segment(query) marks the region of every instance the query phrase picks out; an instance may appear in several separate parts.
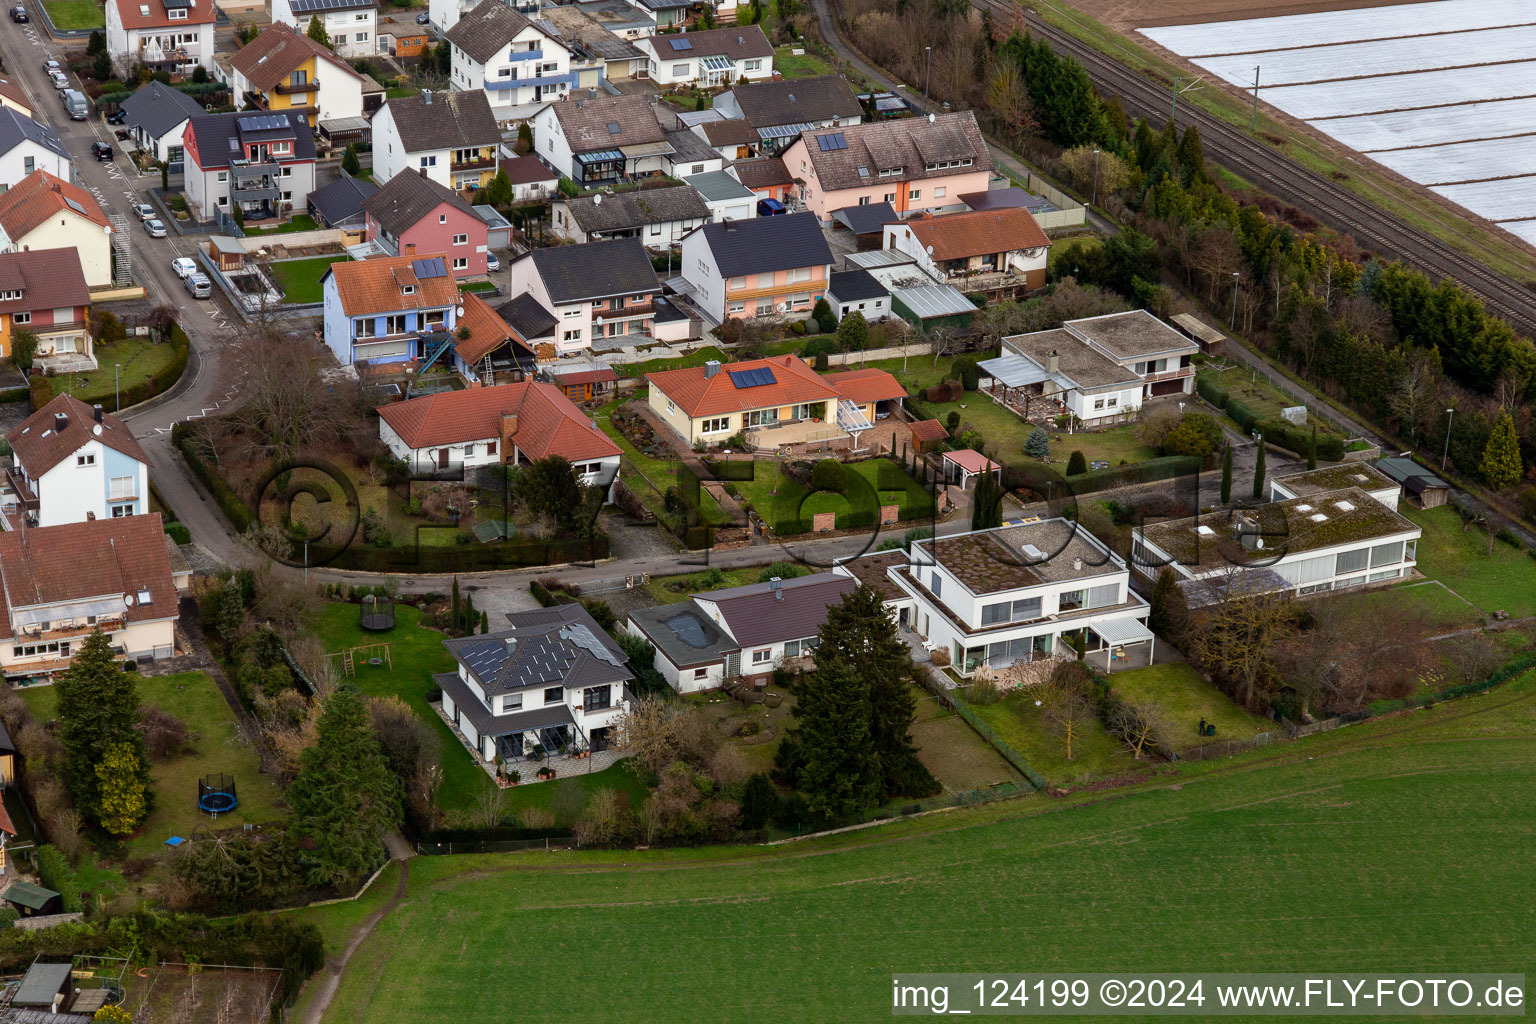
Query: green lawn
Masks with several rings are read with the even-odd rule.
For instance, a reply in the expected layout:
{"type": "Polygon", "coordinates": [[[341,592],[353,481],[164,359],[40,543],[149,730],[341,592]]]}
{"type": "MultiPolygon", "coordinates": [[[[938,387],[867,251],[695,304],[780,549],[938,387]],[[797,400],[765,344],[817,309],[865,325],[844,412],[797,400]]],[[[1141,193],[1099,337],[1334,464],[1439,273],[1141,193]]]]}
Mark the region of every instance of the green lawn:
{"type": "Polygon", "coordinates": [[[1477,525],[1462,531],[1459,516],[1448,505],[1429,510],[1419,510],[1403,507],[1403,513],[1424,531],[1417,547],[1417,566],[1420,572],[1441,582],[1486,612],[1503,610],[1516,617],[1536,616],[1536,561],[1521,550],[1495,540],[1491,555],[1487,554],[1487,535],[1477,525]]]}
{"type": "Polygon", "coordinates": [[[317,230],[319,226],[309,214],[296,214],[290,220],[275,227],[249,227],[244,229],[246,236],[275,235],[317,230]]]}
{"type": "Polygon", "coordinates": [[[1478,626],[1483,618],[1478,608],[1437,581],[1419,580],[1384,589],[1361,593],[1339,592],[1328,599],[1330,607],[1351,610],[1359,606],[1366,615],[1379,622],[1404,622],[1404,613],[1424,616],[1424,635],[1434,635],[1478,626]]]}
{"type": "MultiPolygon", "coordinates": [[[[239,734],[234,714],[210,677],[198,671],[170,675],[138,678],[137,691],[142,704],[154,706],[185,723],[194,736],[193,751],[152,765],[155,808],[135,837],[127,843],[130,856],[150,856],[164,849],[165,840],[172,835],[187,837],[198,824],[214,826],[213,820],[196,809],[197,781],[210,773],[225,773],[235,777],[240,807],[216,821],[219,828],[274,821],[282,816],[276,782],[261,772],[258,754],[239,734]]],[[[19,691],[36,718],[45,723],[54,716],[58,693],[54,686],[28,687],[19,691]]]]}
{"type": "Polygon", "coordinates": [[[1103,430],[1053,436],[1051,444],[1051,463],[1060,465],[1063,471],[1073,451],[1081,451],[1090,467],[1095,460],[1106,460],[1112,466],[1118,466],[1122,463],[1133,464],[1157,457],[1157,451],[1144,444],[1137,436],[1137,424],[1131,423],[1103,430]]]}
{"type": "Polygon", "coordinates": [[[652,577],[645,587],[646,591],[660,603],[675,603],[687,601],[692,593],[715,589],[720,589],[757,583],[763,567],[757,566],[722,571],[722,577],[719,583],[709,585],[702,572],[669,576],[652,577]],[[673,589],[673,584],[684,584],[683,590],[673,589]]]}
{"type": "Polygon", "coordinates": [[[523,782],[506,790],[506,808],[512,812],[534,807],[554,811],[558,804],[557,795],[562,787],[573,782],[582,790],[584,804],[586,797],[600,789],[614,789],[629,796],[631,808],[638,808],[649,793],[648,789],[622,761],[600,771],[568,775],[549,782],[527,782],[537,770],[533,765],[518,766],[524,777],[523,782]]]}
{"type": "Polygon", "coordinates": [[[614,367],[619,376],[643,378],[645,374],[664,370],[702,366],[708,360],[729,361],[729,357],[720,349],[712,345],[707,345],[685,356],[672,358],[658,358],[638,363],[629,363],[614,367]]]}
{"type": "MultiPolygon", "coordinates": [[[[644,454],[612,423],[610,415],[614,409],[628,401],[644,403],[646,392],[643,388],[636,394],[624,399],[617,399],[595,410],[593,416],[599,426],[623,451],[627,465],[621,465],[621,477],[649,509],[661,518],[665,517],[662,494],[673,484],[676,470],[680,465],[679,461],[656,459],[644,454]],[[643,476],[644,480],[633,479],[635,472],[643,476]]],[[[716,524],[725,523],[725,516],[717,501],[702,486],[699,491],[699,509],[701,521],[716,524]]]]}
{"type": "MultiPolygon", "coordinates": [[[[167,343],[156,343],[144,338],[129,338],[115,343],[94,346],[98,367],[96,371],[66,374],[68,392],[87,404],[101,404],[109,411],[114,410],[119,383],[123,389],[144,382],[163,370],[175,357],[175,347],[167,343]]],[[[58,392],[63,393],[66,385],[62,379],[54,378],[58,392]]]]}
{"type": "Polygon", "coordinates": [[[318,303],[324,300],[320,280],[324,272],[331,264],[350,260],[350,256],[342,255],[269,263],[268,267],[275,281],[284,294],[283,302],[290,304],[318,303]]]}
{"type": "Polygon", "coordinates": [[[1111,673],[1108,678],[1112,690],[1130,705],[1149,710],[1166,742],[1180,751],[1206,744],[1247,739],[1276,727],[1269,719],[1247,713],[1185,662],[1175,662],[1138,669],[1111,673]],[[1216,726],[1216,736],[1203,739],[1196,732],[1201,718],[1216,726]]]}
{"type": "Polygon", "coordinates": [[[461,292],[473,292],[477,293],[490,292],[495,290],[497,286],[493,282],[487,281],[478,281],[458,286],[461,292]]]}
{"type": "MultiPolygon", "coordinates": [[[[1229,397],[1237,399],[1257,412],[1263,418],[1280,419],[1282,410],[1300,404],[1297,400],[1251,369],[1235,365],[1223,367],[1206,364],[1197,369],[1198,378],[1209,380],[1228,392],[1229,397]]],[[[1339,432],[1325,421],[1316,417],[1310,417],[1308,423],[1316,425],[1319,436],[1339,436],[1339,432]]]]}
{"type": "Polygon", "coordinates": [[[912,478],[895,462],[882,458],[847,464],[849,475],[856,474],[872,487],[875,499],[870,498],[870,491],[857,489],[851,485],[844,496],[828,492],[810,492],[808,488],[783,476],[779,463],[761,460],[752,462],[754,477],[749,481],[733,481],[743,504],[749,504],[774,528],[799,520],[809,520],[816,513],[858,511],[872,508],[872,500],[881,504],[898,503],[904,518],[919,517],[933,512],[933,497],[922,485],[912,478]]]}
{"type": "Polygon", "coordinates": [[[63,31],[93,29],[100,29],[105,27],[103,6],[95,0],[42,0],[56,29],[63,31]]]}
{"type": "Polygon", "coordinates": [[[1018,691],[991,705],[973,709],[1050,784],[1061,785],[1094,781],[1139,766],[1119,740],[1104,729],[1095,716],[1083,721],[1073,739],[1071,760],[1067,758],[1063,739],[1046,720],[1043,709],[1035,707],[1035,697],[1026,690],[1018,691]]]}
{"type": "MultiPolygon", "coordinates": [[[[569,985],[575,959],[603,965],[603,997],[583,1001],[578,1015],[591,1024],[720,1020],[737,1022],[888,1021],[893,971],[1319,971],[1345,963],[1353,970],[1428,974],[1469,968],[1536,973],[1536,931],[1530,927],[1530,825],[1536,815],[1536,673],[1494,694],[1336,731],[1227,760],[1168,766],[1156,780],[1118,795],[1006,801],[783,846],[414,858],[405,895],[354,954],[323,1020],[353,1024],[432,1020],[485,1024],[507,1020],[507,1003],[484,994],[509,950],[537,950],[544,955],[518,957],[517,1017],[564,1020],[574,1016],[569,985]]],[[[357,907],[302,912],[309,920],[359,916],[357,907]]]]}
{"type": "Polygon", "coordinates": [[[786,79],[803,78],[834,74],[834,68],[823,58],[808,51],[799,55],[791,54],[792,47],[785,46],[777,49],[772,67],[786,79]]]}
{"type": "Polygon", "coordinates": [[[387,634],[365,633],[358,627],[359,606],[348,603],[326,604],[313,625],[327,651],[340,651],[350,647],[385,642],[391,643],[391,666],[359,665],[351,681],[362,693],[372,696],[395,694],[408,702],[439,734],[444,778],[437,802],[444,811],[473,807],[479,784],[487,775],[471,759],[461,741],[426,702],[427,691],[433,687],[431,674],[455,670],[455,662],[442,643],[445,634],[420,626],[421,611],[404,603],[396,606],[396,627],[387,634]]]}

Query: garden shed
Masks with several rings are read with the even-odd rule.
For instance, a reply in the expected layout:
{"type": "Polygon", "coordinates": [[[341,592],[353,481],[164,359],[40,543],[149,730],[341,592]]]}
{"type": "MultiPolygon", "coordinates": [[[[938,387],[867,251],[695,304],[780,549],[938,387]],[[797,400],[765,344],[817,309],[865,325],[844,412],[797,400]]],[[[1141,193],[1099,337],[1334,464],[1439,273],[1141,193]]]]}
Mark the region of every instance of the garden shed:
{"type": "Polygon", "coordinates": [[[11,1006],[27,1008],[44,1007],[65,1009],[74,990],[72,963],[33,963],[28,969],[11,1000],[11,1006]]]}
{"type": "Polygon", "coordinates": [[[937,418],[913,422],[910,426],[914,445],[918,452],[929,452],[936,451],[943,442],[948,439],[948,432],[944,425],[937,418]]]}
{"type": "Polygon", "coordinates": [[[23,917],[53,914],[61,911],[61,893],[28,882],[14,881],[0,895],[1,899],[15,907],[23,917]]]}

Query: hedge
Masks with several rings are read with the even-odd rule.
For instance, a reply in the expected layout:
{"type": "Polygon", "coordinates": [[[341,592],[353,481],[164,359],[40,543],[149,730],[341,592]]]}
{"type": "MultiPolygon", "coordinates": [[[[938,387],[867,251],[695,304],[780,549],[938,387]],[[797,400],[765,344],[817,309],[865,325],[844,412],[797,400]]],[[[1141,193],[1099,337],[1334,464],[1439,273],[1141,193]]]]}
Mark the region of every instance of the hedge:
{"type": "Polygon", "coordinates": [[[171,521],[164,524],[164,533],[170,536],[177,545],[182,545],[190,542],[190,533],[187,527],[178,521],[171,521]]]}
{"type": "Polygon", "coordinates": [[[1073,493],[1079,495],[1110,488],[1152,482],[1180,476],[1199,474],[1202,460],[1196,456],[1164,456],[1129,465],[1096,470],[1070,477],[1066,481],[1073,493]]]}
{"type": "Polygon", "coordinates": [[[244,533],[255,520],[253,512],[243,499],[219,476],[212,471],[195,451],[190,438],[190,426],[184,422],[179,422],[172,427],[172,443],[176,446],[195,475],[209,491],[237,533],[244,533]]]}
{"type": "Polygon", "coordinates": [[[385,573],[449,573],[532,567],[591,561],[609,557],[609,536],[599,533],[591,539],[506,541],[487,544],[474,543],[449,546],[403,546],[384,548],[355,544],[339,551],[310,549],[311,565],[326,565],[334,568],[385,573]]]}
{"type": "Polygon", "coordinates": [[[30,387],[15,387],[0,390],[0,404],[18,403],[28,401],[30,397],[30,387]]]}
{"type": "Polygon", "coordinates": [[[52,845],[42,845],[36,852],[37,872],[45,887],[60,892],[63,912],[76,914],[84,909],[80,887],[74,870],[60,851],[52,845]]]}
{"type": "Polygon", "coordinates": [[[1196,390],[1199,396],[1218,409],[1225,409],[1229,399],[1229,393],[1214,382],[1210,377],[1196,377],[1196,390]]]}
{"type": "Polygon", "coordinates": [[[48,404],[55,395],[55,389],[50,379],[40,373],[35,372],[30,376],[28,395],[33,411],[38,411],[48,404]]]}
{"type": "Polygon", "coordinates": [[[189,338],[178,324],[171,324],[169,343],[175,350],[175,355],[161,370],[149,378],[136,384],[122,389],[117,400],[118,408],[126,408],[141,403],[167,390],[180,380],[187,366],[191,348],[189,338]]]}
{"type": "Polygon", "coordinates": [[[1261,418],[1258,412],[1237,398],[1229,398],[1224,408],[1227,415],[1245,432],[1250,432],[1261,418]]]}
{"type": "MultiPolygon", "coordinates": [[[[1264,419],[1255,426],[1266,441],[1301,456],[1305,456],[1311,443],[1312,427],[1298,427],[1286,421],[1277,419],[1264,419]]],[[[1324,435],[1320,433],[1317,438],[1317,455],[1320,460],[1331,462],[1343,461],[1345,444],[1343,439],[1335,435],[1324,435]]]]}

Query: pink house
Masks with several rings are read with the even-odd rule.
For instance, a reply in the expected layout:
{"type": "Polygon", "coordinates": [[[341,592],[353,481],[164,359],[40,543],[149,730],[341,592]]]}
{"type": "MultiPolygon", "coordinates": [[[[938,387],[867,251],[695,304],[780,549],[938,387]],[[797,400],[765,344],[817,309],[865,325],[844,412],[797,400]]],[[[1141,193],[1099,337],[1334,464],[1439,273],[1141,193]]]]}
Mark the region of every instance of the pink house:
{"type": "Polygon", "coordinates": [[[683,238],[681,275],[695,304],[714,321],[786,314],[808,314],[826,289],[833,257],[816,217],[808,212],[703,225],[683,238]]]}
{"type": "Polygon", "coordinates": [[[799,183],[799,194],[807,209],[824,222],[830,222],[835,211],[851,206],[890,203],[898,214],[965,207],[959,195],[987,190],[993,167],[990,153],[972,112],[965,111],[915,118],[834,127],[805,132],[781,156],[788,171],[799,183]]]}
{"type": "Polygon", "coordinates": [[[455,278],[463,278],[487,274],[488,226],[458,194],[421,174],[402,170],[364,201],[367,240],[376,242],[391,255],[443,254],[455,278]]]}

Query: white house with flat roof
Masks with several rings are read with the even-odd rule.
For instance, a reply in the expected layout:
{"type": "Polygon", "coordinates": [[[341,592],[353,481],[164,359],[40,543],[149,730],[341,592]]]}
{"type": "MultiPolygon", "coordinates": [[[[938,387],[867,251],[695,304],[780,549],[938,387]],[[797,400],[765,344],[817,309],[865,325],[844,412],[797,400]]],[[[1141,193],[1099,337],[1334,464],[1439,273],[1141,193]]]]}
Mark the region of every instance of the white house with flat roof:
{"type": "Polygon", "coordinates": [[[1135,374],[1143,383],[1143,399],[1171,395],[1192,393],[1195,375],[1191,357],[1200,350],[1197,343],[1145,310],[1139,309],[1064,322],[1063,330],[1090,348],[1135,374]]]}
{"type": "Polygon", "coordinates": [[[1402,491],[1402,485],[1368,463],[1350,462],[1271,478],[1269,496],[1271,501],[1281,501],[1291,498],[1302,498],[1347,487],[1358,487],[1388,508],[1396,510],[1402,491]]]}

